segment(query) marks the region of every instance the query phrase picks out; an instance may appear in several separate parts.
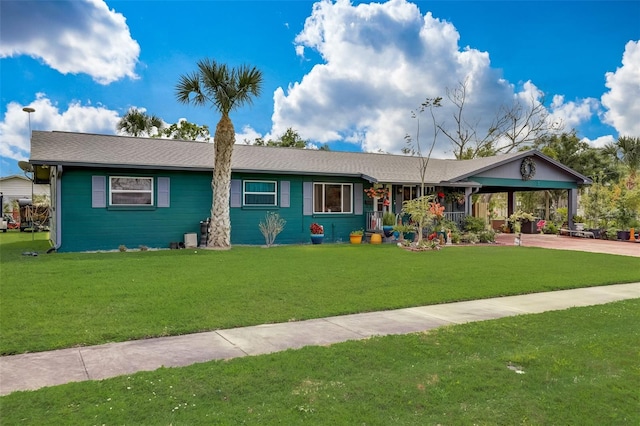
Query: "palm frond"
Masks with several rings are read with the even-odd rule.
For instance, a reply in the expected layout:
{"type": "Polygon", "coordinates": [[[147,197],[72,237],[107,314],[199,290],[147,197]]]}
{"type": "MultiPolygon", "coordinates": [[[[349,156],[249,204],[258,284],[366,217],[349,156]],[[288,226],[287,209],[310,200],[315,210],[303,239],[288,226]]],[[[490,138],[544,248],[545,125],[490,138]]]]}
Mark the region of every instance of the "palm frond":
{"type": "Polygon", "coordinates": [[[192,103],[196,105],[202,105],[209,102],[224,115],[228,115],[232,110],[246,103],[251,104],[253,96],[259,96],[261,92],[262,80],[262,74],[256,67],[242,66],[233,69],[224,64],[219,64],[214,59],[205,58],[197,62],[197,71],[189,75],[182,76],[176,88],[176,94],[179,101],[183,103],[192,103]]]}
{"type": "Polygon", "coordinates": [[[179,82],[176,86],[176,99],[181,103],[187,104],[192,103],[196,105],[202,105],[206,104],[207,99],[201,88],[200,76],[194,72],[195,73],[180,76],[179,82]]]}

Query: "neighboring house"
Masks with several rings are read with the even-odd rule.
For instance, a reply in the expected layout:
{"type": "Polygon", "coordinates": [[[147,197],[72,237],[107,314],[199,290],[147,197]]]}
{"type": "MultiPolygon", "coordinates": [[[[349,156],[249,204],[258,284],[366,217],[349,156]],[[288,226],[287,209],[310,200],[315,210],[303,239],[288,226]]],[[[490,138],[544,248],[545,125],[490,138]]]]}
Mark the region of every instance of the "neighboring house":
{"type": "MultiPolygon", "coordinates": [[[[209,217],[212,200],[211,184],[214,149],[209,143],[60,132],[33,131],[30,161],[37,177],[49,172],[51,189],[51,241],[58,251],[115,250],[122,244],[132,249],[142,245],[149,247],[168,247],[171,242],[183,241],[184,234],[200,232],[200,223],[209,217]]],[[[407,156],[236,145],[233,152],[230,196],[231,244],[264,244],[264,239],[258,227],[267,212],[276,212],[288,222],[275,243],[282,244],[308,243],[310,223],[317,222],[325,227],[325,241],[348,241],[350,230],[362,228],[378,232],[383,209],[399,214],[403,201],[420,195],[420,158],[407,156]],[[364,190],[373,187],[390,190],[389,203],[367,197],[364,190]]],[[[499,156],[460,161],[433,159],[429,161],[425,179],[428,193],[442,193],[448,214],[455,220],[471,213],[471,195],[478,193],[509,192],[509,212],[513,211],[516,191],[551,189],[566,189],[569,195],[570,213],[575,211],[578,186],[591,183],[589,179],[536,151],[528,151],[499,156]]]]}
{"type": "Polygon", "coordinates": [[[49,185],[43,184],[33,184],[31,179],[22,175],[10,175],[12,176],[0,177],[0,192],[2,196],[2,212],[13,212],[13,202],[20,199],[31,199],[32,195],[39,196],[49,196],[49,185]]]}

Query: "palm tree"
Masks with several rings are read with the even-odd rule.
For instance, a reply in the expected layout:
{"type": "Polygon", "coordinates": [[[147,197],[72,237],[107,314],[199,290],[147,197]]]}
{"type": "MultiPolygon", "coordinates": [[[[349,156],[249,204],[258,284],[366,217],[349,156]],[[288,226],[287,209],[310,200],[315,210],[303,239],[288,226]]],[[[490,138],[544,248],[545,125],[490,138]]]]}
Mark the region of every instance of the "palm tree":
{"type": "Polygon", "coordinates": [[[231,171],[231,162],[233,147],[235,143],[235,131],[229,113],[236,108],[246,103],[251,104],[253,96],[259,96],[262,87],[263,79],[262,73],[256,67],[241,66],[237,68],[230,68],[224,64],[220,64],[210,59],[202,59],[197,64],[198,69],[193,73],[181,76],[176,88],[176,97],[179,102],[199,106],[211,104],[220,112],[221,117],[216,127],[214,138],[214,145],[215,155],[212,185],[213,193],[213,200],[209,230],[208,246],[227,249],[231,247],[230,236],[231,228],[229,206],[231,171]]]}
{"type": "Polygon", "coordinates": [[[144,112],[132,107],[128,111],[119,121],[117,124],[117,130],[124,134],[136,137],[143,136],[150,136],[163,128],[164,124],[160,118],[154,115],[149,115],[144,112]],[[154,132],[154,127],[157,130],[154,132]]]}
{"type": "Polygon", "coordinates": [[[629,173],[627,181],[627,185],[628,189],[632,189],[635,187],[637,174],[640,170],[640,137],[633,137],[621,136],[616,143],[616,144],[621,161],[629,173]]]}

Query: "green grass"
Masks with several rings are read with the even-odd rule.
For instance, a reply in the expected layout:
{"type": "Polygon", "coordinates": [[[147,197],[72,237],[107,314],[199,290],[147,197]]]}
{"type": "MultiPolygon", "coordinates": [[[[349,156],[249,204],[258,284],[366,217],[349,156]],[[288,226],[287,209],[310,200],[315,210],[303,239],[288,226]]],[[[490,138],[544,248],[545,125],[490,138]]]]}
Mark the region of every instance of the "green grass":
{"type": "Polygon", "coordinates": [[[141,252],[44,254],[48,246],[45,233],[36,234],[37,241],[31,241],[31,234],[0,233],[0,355],[12,354],[157,336],[182,334],[207,330],[432,304],[446,302],[615,283],[640,281],[640,258],[510,246],[454,247],[432,252],[408,252],[391,245],[316,245],[275,247],[268,249],[257,247],[235,247],[229,251],[192,250],[141,252]],[[30,251],[41,252],[37,257],[22,255],[30,251]]]}
{"type": "Polygon", "coordinates": [[[640,354],[637,349],[640,338],[640,298],[616,303],[446,327],[423,333],[375,338],[338,344],[327,347],[310,347],[273,354],[205,363],[183,368],[163,369],[100,381],[75,383],[28,392],[18,392],[0,398],[3,425],[114,424],[167,425],[221,424],[264,424],[469,425],[473,424],[530,425],[553,424],[588,425],[640,425],[640,354]],[[518,374],[507,366],[521,370],[525,374],[518,374]]]}

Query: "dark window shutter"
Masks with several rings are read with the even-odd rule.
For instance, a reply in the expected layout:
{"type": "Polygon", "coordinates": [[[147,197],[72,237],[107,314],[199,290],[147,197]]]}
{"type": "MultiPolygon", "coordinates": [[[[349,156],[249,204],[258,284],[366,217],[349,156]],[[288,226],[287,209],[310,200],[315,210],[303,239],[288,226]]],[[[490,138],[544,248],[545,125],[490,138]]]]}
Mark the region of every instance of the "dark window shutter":
{"type": "Polygon", "coordinates": [[[353,185],[354,195],[353,193],[354,207],[354,214],[359,215],[363,214],[363,183],[356,183],[353,185]]]}
{"type": "Polygon", "coordinates": [[[280,207],[285,208],[291,207],[290,206],[290,181],[281,181],[280,184],[280,207]]]}
{"type": "Polygon", "coordinates": [[[312,206],[313,198],[313,182],[303,182],[303,215],[308,216],[313,215],[313,204],[312,206]]]}
{"type": "Polygon", "coordinates": [[[157,207],[170,207],[170,178],[166,177],[157,177],[157,195],[158,193],[157,207]]]}
{"type": "Polygon", "coordinates": [[[242,207],[242,181],[237,179],[232,179],[230,183],[230,207],[242,207]]]}
{"type": "Polygon", "coordinates": [[[106,208],[106,176],[92,176],[92,208],[106,208]]]}

